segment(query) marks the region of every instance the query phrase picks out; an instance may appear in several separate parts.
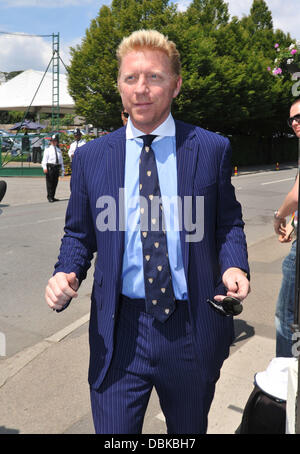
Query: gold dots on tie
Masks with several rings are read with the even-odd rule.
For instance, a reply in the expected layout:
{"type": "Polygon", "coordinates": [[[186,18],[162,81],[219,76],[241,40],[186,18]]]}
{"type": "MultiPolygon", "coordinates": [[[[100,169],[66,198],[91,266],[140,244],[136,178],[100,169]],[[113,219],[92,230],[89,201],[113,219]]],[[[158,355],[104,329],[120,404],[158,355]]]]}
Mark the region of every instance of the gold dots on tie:
{"type": "Polygon", "coordinates": [[[149,261],[150,259],[150,255],[146,255],[145,257],[146,261],[149,261]]]}
{"type": "Polygon", "coordinates": [[[166,288],[161,288],[161,292],[164,294],[166,290],[166,288]]]}
{"type": "Polygon", "coordinates": [[[139,185],[140,190],[142,190],[142,184],[139,185]]]}
{"type": "Polygon", "coordinates": [[[139,164],[141,164],[141,159],[139,159],[139,164]]]}
{"type": "Polygon", "coordinates": [[[149,146],[145,146],[145,151],[148,153],[150,149],[150,147],[149,146]]]}
{"type": "Polygon", "coordinates": [[[154,197],[151,193],[149,196],[150,201],[151,200],[153,200],[153,196],[154,197]]]}
{"type": "Polygon", "coordinates": [[[149,171],[151,170],[147,171],[147,176],[150,177],[151,175],[151,171],[149,171]]]}
{"type": "Polygon", "coordinates": [[[152,299],[152,304],[155,305],[157,305],[157,301],[158,302],[155,298],[153,301],[152,299]]]}
{"type": "Polygon", "coordinates": [[[156,218],[152,218],[152,224],[155,225],[157,221],[156,218]]]}
{"type": "Polygon", "coordinates": [[[157,266],[158,271],[162,271],[162,266],[160,265],[157,266]]]}
{"type": "Polygon", "coordinates": [[[159,246],[159,242],[155,242],[154,244],[155,248],[158,248],[159,246]]]}
{"type": "Polygon", "coordinates": [[[168,315],[170,311],[169,307],[168,309],[167,307],[164,311],[166,315],[168,315]]]}
{"type": "Polygon", "coordinates": [[[154,280],[153,278],[148,278],[149,283],[152,284],[154,280]]]}
{"type": "Polygon", "coordinates": [[[145,231],[143,232],[142,233],[143,237],[146,238],[147,236],[147,232],[145,231]]]}

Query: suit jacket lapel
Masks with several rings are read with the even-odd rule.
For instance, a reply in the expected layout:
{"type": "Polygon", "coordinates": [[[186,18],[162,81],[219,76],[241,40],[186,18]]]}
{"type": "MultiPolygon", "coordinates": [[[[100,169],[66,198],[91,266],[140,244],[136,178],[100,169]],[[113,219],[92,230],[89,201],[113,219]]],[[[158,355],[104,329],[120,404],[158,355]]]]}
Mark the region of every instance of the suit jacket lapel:
{"type": "Polygon", "coordinates": [[[124,188],[125,167],[126,145],[126,141],[125,128],[122,128],[113,135],[109,143],[109,148],[106,161],[106,175],[109,194],[115,202],[116,212],[116,231],[113,235],[114,241],[112,246],[114,249],[116,260],[116,272],[118,273],[121,269],[124,250],[124,202],[120,196],[120,189],[124,188]]]}
{"type": "Polygon", "coordinates": [[[181,247],[184,267],[186,276],[188,276],[189,250],[189,242],[186,241],[186,234],[190,232],[185,230],[184,209],[185,196],[193,196],[194,177],[195,173],[198,154],[198,149],[196,145],[194,128],[188,125],[175,120],[176,130],[176,149],[177,171],[178,197],[179,196],[182,203],[182,228],[180,232],[181,247]]]}

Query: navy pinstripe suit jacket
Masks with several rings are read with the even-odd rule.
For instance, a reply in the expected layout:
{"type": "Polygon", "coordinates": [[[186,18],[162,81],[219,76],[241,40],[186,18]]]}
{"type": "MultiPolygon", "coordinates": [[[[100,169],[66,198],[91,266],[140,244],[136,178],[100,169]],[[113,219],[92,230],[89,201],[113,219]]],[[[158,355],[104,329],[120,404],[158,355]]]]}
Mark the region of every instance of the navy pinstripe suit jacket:
{"type": "MultiPolygon", "coordinates": [[[[203,372],[209,380],[216,380],[221,366],[229,351],[229,347],[233,339],[233,323],[231,318],[216,313],[205,301],[217,294],[226,294],[221,278],[224,271],[230,267],[238,267],[248,272],[247,248],[243,228],[241,208],[235,197],[234,189],[231,183],[231,150],[229,141],[222,136],[176,120],[176,140],[178,195],[183,200],[185,196],[192,196],[193,204],[193,221],[195,221],[195,204],[196,196],[204,196],[204,236],[200,242],[187,242],[185,224],[180,234],[182,254],[188,287],[188,302],[197,356],[203,367],[203,372]]],[[[55,272],[75,272],[80,282],[85,278],[93,255],[97,250],[97,261],[94,273],[94,282],[91,300],[90,335],[90,357],[89,380],[91,387],[99,388],[107,371],[112,356],[114,330],[121,287],[121,277],[124,246],[124,232],[118,228],[121,221],[118,208],[119,198],[119,188],[124,188],[125,150],[125,127],[89,143],[77,150],[72,166],[71,194],[66,215],[65,231],[55,272]],[[101,231],[97,228],[97,217],[101,211],[98,198],[109,195],[116,203],[116,229],[101,231]]]]}

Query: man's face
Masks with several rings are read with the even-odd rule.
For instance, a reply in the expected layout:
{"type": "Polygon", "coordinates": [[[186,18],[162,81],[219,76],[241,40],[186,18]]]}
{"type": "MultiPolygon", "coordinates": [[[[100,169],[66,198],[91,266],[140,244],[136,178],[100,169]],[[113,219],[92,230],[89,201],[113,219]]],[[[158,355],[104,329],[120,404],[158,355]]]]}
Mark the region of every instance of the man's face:
{"type": "Polygon", "coordinates": [[[172,72],[169,57],[163,52],[158,50],[142,49],[143,50],[132,51],[125,55],[122,60],[118,84],[124,108],[129,114],[134,126],[148,135],[167,118],[170,112],[172,100],[179,94],[182,81],[180,76],[175,76],[172,72]]]}
{"type": "MultiPolygon", "coordinates": [[[[293,117],[297,115],[300,115],[300,102],[298,102],[290,108],[290,117],[293,117]]],[[[300,123],[298,123],[294,120],[292,124],[292,127],[296,135],[296,136],[300,138],[300,123]]]]}

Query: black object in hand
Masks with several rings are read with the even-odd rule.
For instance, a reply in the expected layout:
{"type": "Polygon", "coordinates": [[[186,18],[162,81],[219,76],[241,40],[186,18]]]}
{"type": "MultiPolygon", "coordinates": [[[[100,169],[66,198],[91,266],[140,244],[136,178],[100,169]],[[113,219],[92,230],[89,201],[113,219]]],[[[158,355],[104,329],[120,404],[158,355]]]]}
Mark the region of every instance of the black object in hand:
{"type": "Polygon", "coordinates": [[[242,312],[243,308],[243,307],[240,300],[236,298],[227,296],[220,302],[218,302],[214,300],[213,301],[208,299],[207,302],[213,306],[216,310],[227,316],[234,316],[238,315],[242,312]]]}

